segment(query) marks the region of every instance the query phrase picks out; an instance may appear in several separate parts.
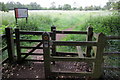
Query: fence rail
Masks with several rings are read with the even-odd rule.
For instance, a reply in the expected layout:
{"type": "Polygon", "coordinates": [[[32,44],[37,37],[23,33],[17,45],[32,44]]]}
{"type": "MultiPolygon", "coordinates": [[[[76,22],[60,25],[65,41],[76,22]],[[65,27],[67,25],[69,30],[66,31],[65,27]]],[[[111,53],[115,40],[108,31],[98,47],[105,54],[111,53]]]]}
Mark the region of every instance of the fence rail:
{"type": "Polygon", "coordinates": [[[87,31],[56,31],[57,34],[87,34],[87,31]]]}
{"type": "Polygon", "coordinates": [[[97,46],[97,42],[93,41],[53,41],[53,44],[57,46],[97,46]]]}
{"type": "Polygon", "coordinates": [[[120,36],[107,36],[107,39],[110,40],[117,40],[115,39],[120,40],[120,36]]]}

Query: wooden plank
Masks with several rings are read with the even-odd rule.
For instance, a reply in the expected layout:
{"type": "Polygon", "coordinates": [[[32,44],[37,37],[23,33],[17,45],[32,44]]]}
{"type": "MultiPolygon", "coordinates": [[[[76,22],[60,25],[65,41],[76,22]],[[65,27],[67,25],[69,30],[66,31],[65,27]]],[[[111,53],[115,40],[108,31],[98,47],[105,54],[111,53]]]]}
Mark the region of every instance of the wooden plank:
{"type": "MultiPolygon", "coordinates": [[[[51,32],[53,32],[52,37],[51,35],[51,40],[54,40],[55,42],[56,38],[56,27],[54,26],[51,27],[51,32]]],[[[54,45],[52,45],[52,55],[57,55],[56,52],[56,46],[54,45]]]]}
{"type": "Polygon", "coordinates": [[[41,31],[20,31],[20,35],[21,34],[27,35],[25,34],[30,35],[41,35],[45,32],[41,31]]]}
{"type": "Polygon", "coordinates": [[[77,46],[76,48],[77,48],[79,58],[84,58],[83,52],[81,48],[81,46],[77,46]]]}
{"type": "Polygon", "coordinates": [[[45,55],[42,53],[21,53],[21,55],[45,55]]]}
{"type": "Polygon", "coordinates": [[[40,60],[30,59],[26,59],[23,61],[33,61],[40,62],[44,62],[44,60],[40,60]]]}
{"type": "Polygon", "coordinates": [[[110,66],[104,66],[104,69],[116,70],[120,71],[120,67],[116,67],[110,66]]]}
{"type": "Polygon", "coordinates": [[[91,72],[73,72],[67,71],[63,71],[57,72],[59,71],[53,71],[51,74],[55,76],[77,76],[82,77],[87,76],[85,77],[92,76],[93,76],[93,73],[91,72]]]}
{"type": "Polygon", "coordinates": [[[3,60],[2,63],[2,64],[6,63],[9,59],[10,58],[7,58],[3,60]]]}
{"type": "Polygon", "coordinates": [[[43,46],[44,60],[44,66],[45,78],[47,78],[51,76],[51,68],[50,55],[50,44],[49,43],[50,37],[49,33],[45,32],[44,34],[43,32],[42,38],[43,42],[43,46]]]}
{"type": "Polygon", "coordinates": [[[0,50],[0,51],[4,52],[3,51],[7,50],[7,46],[6,46],[0,50]]]}
{"type": "Polygon", "coordinates": [[[0,34],[0,37],[2,37],[2,39],[7,37],[6,36],[5,34],[0,34]]]}
{"type": "Polygon", "coordinates": [[[42,40],[30,40],[20,39],[20,42],[42,42],[42,40]]]}
{"type": "Polygon", "coordinates": [[[10,62],[13,62],[14,60],[15,51],[14,46],[14,40],[13,36],[12,32],[13,34],[12,28],[7,27],[6,29],[5,27],[6,39],[7,43],[6,41],[7,44],[8,56],[10,62]]]}
{"type": "Polygon", "coordinates": [[[104,52],[104,55],[107,55],[105,56],[110,55],[120,55],[120,52],[104,52]]]}
{"type": "MultiPolygon", "coordinates": [[[[45,32],[43,31],[20,31],[20,34],[25,35],[41,35],[45,32]]],[[[51,32],[47,32],[50,34],[51,34],[51,32]]]]}
{"type": "MultiPolygon", "coordinates": [[[[35,48],[41,46],[43,42],[40,42],[37,46],[28,52],[29,53],[31,53],[35,51],[37,49],[35,48]]],[[[21,59],[23,60],[29,56],[30,55],[26,55],[21,59]]]]}
{"type": "MultiPolygon", "coordinates": [[[[93,32],[93,28],[92,27],[88,27],[87,36],[86,41],[92,41],[93,32]]],[[[91,57],[91,51],[92,47],[91,46],[87,46],[86,49],[86,57],[91,57]]]]}
{"type": "Polygon", "coordinates": [[[88,58],[90,57],[85,58],[73,57],[58,57],[54,56],[49,58],[51,59],[49,60],[54,61],[72,61],[85,62],[95,62],[96,60],[96,58],[88,58]]]}
{"type": "Polygon", "coordinates": [[[37,47],[25,46],[20,46],[20,48],[25,49],[43,49],[43,47],[37,47]]]}
{"type": "Polygon", "coordinates": [[[87,34],[87,32],[85,31],[56,31],[57,34],[87,34]]]}
{"type": "Polygon", "coordinates": [[[20,34],[19,29],[15,29],[16,42],[17,54],[17,61],[20,62],[21,62],[21,56],[20,43],[20,34]]]}
{"type": "Polygon", "coordinates": [[[53,41],[53,45],[60,46],[97,46],[97,42],[95,41],[86,41],[88,42],[84,41],[53,41]]]}
{"type": "Polygon", "coordinates": [[[111,39],[116,40],[114,39],[120,40],[120,36],[107,36],[108,41],[109,40],[113,40],[111,39]]]}
{"type": "Polygon", "coordinates": [[[106,40],[106,36],[104,34],[100,33],[97,39],[98,45],[97,44],[96,57],[96,61],[94,65],[94,69],[95,75],[94,73],[94,78],[98,78],[102,76],[103,74],[103,66],[104,62],[102,61],[104,61],[103,56],[104,49],[106,40]]]}
{"type": "Polygon", "coordinates": [[[70,53],[66,52],[56,52],[56,54],[61,55],[73,55],[74,57],[74,55],[78,56],[78,53],[72,53],[68,52],[70,53]]]}

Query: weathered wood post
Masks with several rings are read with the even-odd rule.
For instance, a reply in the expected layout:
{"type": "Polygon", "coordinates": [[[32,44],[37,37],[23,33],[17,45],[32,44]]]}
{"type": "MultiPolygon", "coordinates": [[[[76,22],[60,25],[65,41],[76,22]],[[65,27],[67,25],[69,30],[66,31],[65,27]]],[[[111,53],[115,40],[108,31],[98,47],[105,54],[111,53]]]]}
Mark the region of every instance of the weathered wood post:
{"type": "MultiPolygon", "coordinates": [[[[92,27],[88,27],[87,31],[88,29],[87,33],[87,37],[86,41],[92,41],[93,33],[93,28],[92,27]]],[[[91,51],[92,47],[91,46],[87,46],[86,51],[86,57],[91,57],[91,51]]]]}
{"type": "Polygon", "coordinates": [[[20,33],[19,29],[16,28],[15,30],[16,42],[17,54],[17,61],[20,62],[21,62],[21,55],[20,42],[20,33]]]}
{"type": "Polygon", "coordinates": [[[101,33],[100,33],[97,39],[98,44],[97,42],[97,46],[96,50],[97,48],[96,53],[96,59],[95,63],[96,61],[95,65],[95,69],[93,70],[97,73],[94,73],[94,77],[97,78],[102,77],[103,73],[103,67],[104,61],[103,57],[104,49],[106,44],[106,40],[107,40],[105,35],[101,33]]]}
{"type": "Polygon", "coordinates": [[[49,43],[50,37],[49,33],[45,32],[44,34],[43,32],[42,38],[43,42],[43,46],[44,60],[44,68],[45,74],[45,78],[49,78],[50,76],[50,62],[51,64],[50,57],[50,44],[49,43]]]}
{"type": "Polygon", "coordinates": [[[6,29],[5,27],[6,37],[7,42],[8,54],[8,58],[10,62],[13,62],[14,60],[15,49],[14,48],[14,43],[13,32],[12,28],[8,27],[6,29]]]}
{"type": "MultiPolygon", "coordinates": [[[[51,27],[51,32],[53,32],[52,36],[51,37],[52,40],[56,40],[56,27],[54,26],[51,27]]],[[[56,46],[54,45],[52,45],[52,55],[56,55],[56,46]]]]}

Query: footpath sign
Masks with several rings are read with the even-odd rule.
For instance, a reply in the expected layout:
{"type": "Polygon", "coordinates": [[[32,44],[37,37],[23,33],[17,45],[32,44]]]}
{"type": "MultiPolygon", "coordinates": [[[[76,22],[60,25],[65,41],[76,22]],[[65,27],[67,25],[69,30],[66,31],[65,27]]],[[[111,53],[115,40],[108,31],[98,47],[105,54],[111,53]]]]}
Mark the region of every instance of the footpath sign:
{"type": "Polygon", "coordinates": [[[28,8],[14,8],[15,13],[16,23],[17,25],[17,19],[20,18],[26,18],[26,22],[27,24],[28,12],[28,8]]]}

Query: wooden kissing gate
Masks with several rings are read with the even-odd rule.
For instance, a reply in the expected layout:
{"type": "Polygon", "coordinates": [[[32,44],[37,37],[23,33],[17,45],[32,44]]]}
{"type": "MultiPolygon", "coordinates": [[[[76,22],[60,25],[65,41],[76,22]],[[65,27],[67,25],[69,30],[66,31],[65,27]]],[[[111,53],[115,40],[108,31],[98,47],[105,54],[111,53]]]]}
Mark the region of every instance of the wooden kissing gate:
{"type": "Polygon", "coordinates": [[[44,62],[45,79],[46,78],[50,78],[51,76],[53,77],[62,75],[63,76],[75,76],[82,77],[87,76],[85,77],[100,78],[103,74],[103,62],[104,64],[103,57],[104,49],[106,42],[108,38],[104,34],[100,33],[97,33],[97,34],[93,32],[93,28],[89,26],[87,31],[57,31],[55,26],[52,26],[51,28],[51,32],[35,31],[22,31],[18,29],[15,29],[15,31],[12,30],[12,28],[6,28],[6,29],[7,47],[3,48],[5,49],[3,50],[8,49],[8,60],[13,63],[14,59],[15,48],[14,47],[16,43],[17,57],[17,62],[19,63],[23,61],[37,61],[44,62]],[[92,72],[78,72],[56,71],[52,71],[51,67],[51,63],[57,64],[56,63],[56,61],[63,61],[80,62],[84,62],[92,64],[93,69],[92,72]],[[83,34],[87,35],[86,41],[57,41],[56,38],[56,34],[83,34]],[[77,46],[78,52],[79,53],[73,53],[57,52],[56,49],[57,46],[77,46]],[[35,35],[42,36],[42,38],[41,40],[37,40],[23,39],[22,40],[21,35],[35,35]],[[40,60],[26,59],[29,55],[43,55],[44,59],[45,60],[40,60]],[[21,42],[38,42],[37,46],[32,47],[28,46],[21,46],[21,42]],[[43,53],[32,53],[37,49],[43,49],[43,53]],[[21,52],[21,49],[29,49],[31,50],[27,53],[25,53],[21,52]],[[86,50],[84,54],[81,50],[81,46],[86,46],[86,50]],[[59,55],[76,55],[72,57],[61,56],[59,55]],[[94,55],[91,55],[91,51],[93,51],[94,55]],[[15,40],[13,35],[15,32],[15,40]],[[39,46],[44,45],[41,47],[39,46]],[[24,55],[23,57],[21,56],[24,55]]]}

